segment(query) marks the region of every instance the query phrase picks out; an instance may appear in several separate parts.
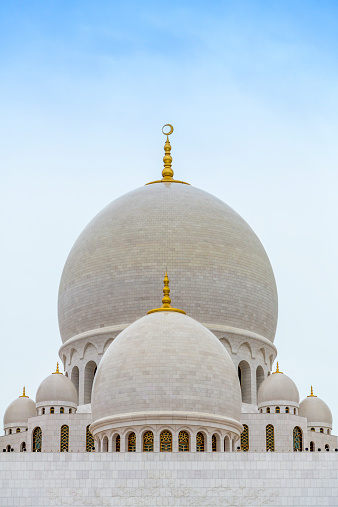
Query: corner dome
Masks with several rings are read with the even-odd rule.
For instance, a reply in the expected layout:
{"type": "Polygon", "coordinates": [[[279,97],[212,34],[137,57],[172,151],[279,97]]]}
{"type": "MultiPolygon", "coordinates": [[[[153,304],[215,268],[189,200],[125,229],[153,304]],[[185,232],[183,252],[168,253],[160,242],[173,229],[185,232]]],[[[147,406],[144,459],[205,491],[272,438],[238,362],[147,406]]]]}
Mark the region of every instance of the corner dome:
{"type": "Polygon", "coordinates": [[[28,419],[36,416],[36,405],[34,401],[24,394],[18,398],[13,401],[8,407],[5,412],[3,420],[4,427],[5,429],[10,426],[14,426],[19,427],[27,426],[28,419]]]}
{"type": "Polygon", "coordinates": [[[84,333],[86,337],[95,336],[112,327],[123,329],[145,315],[149,308],[154,308],[158,299],[158,281],[167,267],[174,288],[172,292],[177,306],[211,330],[218,326],[226,326],[230,332],[241,334],[252,333],[273,342],[277,323],[277,293],[274,275],[267,255],[259,239],[247,223],[228,205],[206,192],[186,184],[161,182],[139,188],[117,199],[107,206],[88,224],[75,243],[65,264],[60,284],[58,302],[59,325],[63,343],[84,333]],[[135,291],[135,283],[140,290],[135,291]]]}
{"type": "Polygon", "coordinates": [[[58,371],[45,378],[41,383],[36,394],[36,403],[38,407],[43,404],[47,405],[54,404],[63,404],[67,406],[77,406],[77,400],[78,396],[77,391],[72,381],[67,377],[58,371]]]}
{"type": "Polygon", "coordinates": [[[267,404],[275,404],[272,402],[281,402],[283,401],[298,407],[299,403],[299,391],[293,380],[283,373],[277,371],[268,376],[261,384],[258,391],[258,406],[260,407],[267,404]]]}
{"type": "Polygon", "coordinates": [[[319,426],[327,427],[332,429],[332,414],[330,409],[326,403],[322,400],[316,396],[310,395],[303,400],[300,404],[299,409],[299,415],[306,418],[308,422],[308,426],[319,426]]]}
{"type": "Polygon", "coordinates": [[[238,434],[242,431],[240,422],[241,410],[241,393],[237,374],[230,356],[214,334],[192,318],[177,312],[160,311],[143,317],[121,332],[107,350],[99,365],[94,381],[92,395],[92,407],[93,423],[90,430],[95,433],[105,427],[111,427],[124,421],[134,424],[139,420],[164,421],[173,423],[178,420],[201,425],[205,424],[229,428],[238,434]]]}

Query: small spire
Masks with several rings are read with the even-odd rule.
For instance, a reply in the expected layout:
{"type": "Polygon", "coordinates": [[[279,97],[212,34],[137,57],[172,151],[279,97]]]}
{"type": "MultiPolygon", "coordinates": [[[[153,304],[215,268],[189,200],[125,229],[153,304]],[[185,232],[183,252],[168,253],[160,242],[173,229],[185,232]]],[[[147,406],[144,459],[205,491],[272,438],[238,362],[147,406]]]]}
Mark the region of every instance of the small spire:
{"type": "Polygon", "coordinates": [[[52,373],[55,374],[62,374],[59,370],[59,364],[57,361],[56,371],[52,373]]]}
{"type": "Polygon", "coordinates": [[[306,397],[317,397],[317,396],[313,394],[313,387],[311,384],[311,391],[309,396],[306,397]]]}
{"type": "Polygon", "coordinates": [[[149,314],[161,311],[171,311],[178,312],[184,314],[186,314],[186,312],[182,310],[171,307],[171,300],[170,295],[169,280],[168,276],[167,271],[165,272],[164,281],[163,295],[162,302],[162,307],[151,310],[146,313],[149,314]]]}
{"type": "Polygon", "coordinates": [[[279,364],[277,360],[276,371],[272,373],[274,374],[277,373],[282,373],[280,374],[284,373],[279,370],[279,364]]]}
{"type": "Polygon", "coordinates": [[[20,397],[20,398],[23,397],[27,397],[28,399],[28,396],[26,396],[25,391],[25,385],[23,388],[23,393],[20,397]]]}

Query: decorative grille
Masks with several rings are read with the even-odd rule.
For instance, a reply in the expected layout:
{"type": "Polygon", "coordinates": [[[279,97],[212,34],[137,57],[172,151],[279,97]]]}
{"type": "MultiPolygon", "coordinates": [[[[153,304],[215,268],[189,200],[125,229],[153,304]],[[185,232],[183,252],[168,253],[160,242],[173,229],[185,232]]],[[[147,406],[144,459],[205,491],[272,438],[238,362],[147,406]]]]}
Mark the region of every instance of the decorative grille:
{"type": "Polygon", "coordinates": [[[244,451],[248,451],[249,449],[249,430],[248,426],[244,424],[243,427],[244,428],[242,433],[241,434],[241,450],[244,451]]]}
{"type": "Polygon", "coordinates": [[[93,436],[90,431],[89,428],[89,424],[86,428],[86,452],[92,452],[92,448],[94,447],[94,440],[93,436]]]}
{"type": "Polygon", "coordinates": [[[212,451],[215,452],[217,451],[217,444],[216,435],[214,435],[216,434],[212,435],[212,451]]]}
{"type": "Polygon", "coordinates": [[[67,425],[63,425],[61,428],[60,450],[60,452],[68,452],[69,442],[69,428],[67,425]]]}
{"type": "Polygon", "coordinates": [[[143,436],[143,451],[146,452],[153,452],[154,450],[154,436],[152,431],[146,431],[143,436]]]}
{"type": "Polygon", "coordinates": [[[275,450],[274,441],[274,429],[273,425],[267,425],[266,428],[266,450],[269,451],[273,451],[275,450]]]}
{"type": "Polygon", "coordinates": [[[302,433],[301,429],[297,426],[293,428],[293,447],[294,451],[302,450],[302,433]]]}
{"type": "Polygon", "coordinates": [[[36,427],[33,432],[33,452],[41,452],[42,444],[42,431],[40,427],[36,427]]]}
{"type": "Polygon", "coordinates": [[[196,438],[196,452],[204,452],[204,435],[200,432],[198,432],[196,438]]]}
{"type": "Polygon", "coordinates": [[[162,432],[160,436],[160,451],[163,452],[172,452],[172,434],[167,430],[166,430],[162,432]]]}
{"type": "Polygon", "coordinates": [[[128,452],[136,452],[136,434],[133,432],[129,434],[128,439],[128,452]]]}
{"type": "Polygon", "coordinates": [[[179,452],[188,452],[189,450],[189,434],[185,431],[180,431],[179,434],[179,452]]]}
{"type": "Polygon", "coordinates": [[[314,443],[312,440],[310,443],[310,450],[312,453],[315,449],[314,443]]]}
{"type": "Polygon", "coordinates": [[[120,452],[120,435],[117,435],[116,440],[116,452],[120,452]]]}

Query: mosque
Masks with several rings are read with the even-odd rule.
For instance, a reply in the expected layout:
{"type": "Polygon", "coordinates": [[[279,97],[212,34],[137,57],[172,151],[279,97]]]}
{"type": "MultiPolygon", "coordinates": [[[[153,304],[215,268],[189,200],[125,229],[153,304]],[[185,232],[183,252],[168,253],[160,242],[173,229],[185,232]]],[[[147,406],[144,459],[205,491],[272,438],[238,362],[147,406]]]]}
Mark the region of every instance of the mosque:
{"type": "MultiPolygon", "coordinates": [[[[59,288],[58,313],[62,345],[58,353],[62,365],[41,382],[35,396],[25,392],[11,403],[4,414],[4,435],[0,437],[3,451],[0,469],[6,470],[10,463],[30,463],[40,459],[31,453],[41,453],[41,460],[72,460],[80,469],[84,463],[103,463],[103,471],[112,466],[118,475],[127,466],[156,463],[154,470],[163,469],[166,462],[171,471],[182,465],[181,453],[190,470],[202,463],[226,463],[228,468],[245,459],[252,464],[256,453],[263,467],[281,453],[288,464],[302,451],[301,460],[316,456],[321,464],[324,458],[337,461],[338,438],[332,434],[332,414],[326,403],[309,389],[309,394],[301,402],[297,386],[276,364],[277,350],[274,344],[278,310],[276,281],[268,257],[259,239],[247,223],[230,207],[210,194],[174,177],[169,137],[174,131],[170,124],[162,128],[165,138],[162,178],[130,192],[109,204],[89,223],[76,241],[66,261],[59,288]]],[[[197,493],[184,495],[174,503],[155,503],[154,494],[142,503],[145,489],[134,494],[135,502],[128,503],[119,493],[102,496],[100,485],[97,503],[62,503],[57,488],[46,494],[45,503],[19,503],[26,505],[263,505],[257,497],[246,503],[229,503],[225,491],[212,503],[202,502],[197,493]]],[[[333,503],[288,503],[279,505],[338,505],[333,503]]],[[[272,500],[264,504],[278,505],[272,500]]],[[[91,496],[89,491],[82,498],[91,496]]]]}

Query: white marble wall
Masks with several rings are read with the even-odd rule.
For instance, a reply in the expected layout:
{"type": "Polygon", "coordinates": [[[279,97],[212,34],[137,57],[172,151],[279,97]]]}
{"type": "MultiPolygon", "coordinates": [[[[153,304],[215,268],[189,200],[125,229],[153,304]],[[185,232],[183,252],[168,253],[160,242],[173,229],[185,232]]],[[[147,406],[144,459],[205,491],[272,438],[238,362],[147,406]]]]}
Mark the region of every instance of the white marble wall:
{"type": "Polygon", "coordinates": [[[45,507],[67,505],[111,507],[140,506],[196,506],[211,507],[240,506],[337,506],[338,488],[338,453],[330,452],[324,453],[209,453],[204,454],[140,453],[125,454],[95,453],[4,453],[0,455],[0,503],[1,507],[14,506],[45,507]]]}

